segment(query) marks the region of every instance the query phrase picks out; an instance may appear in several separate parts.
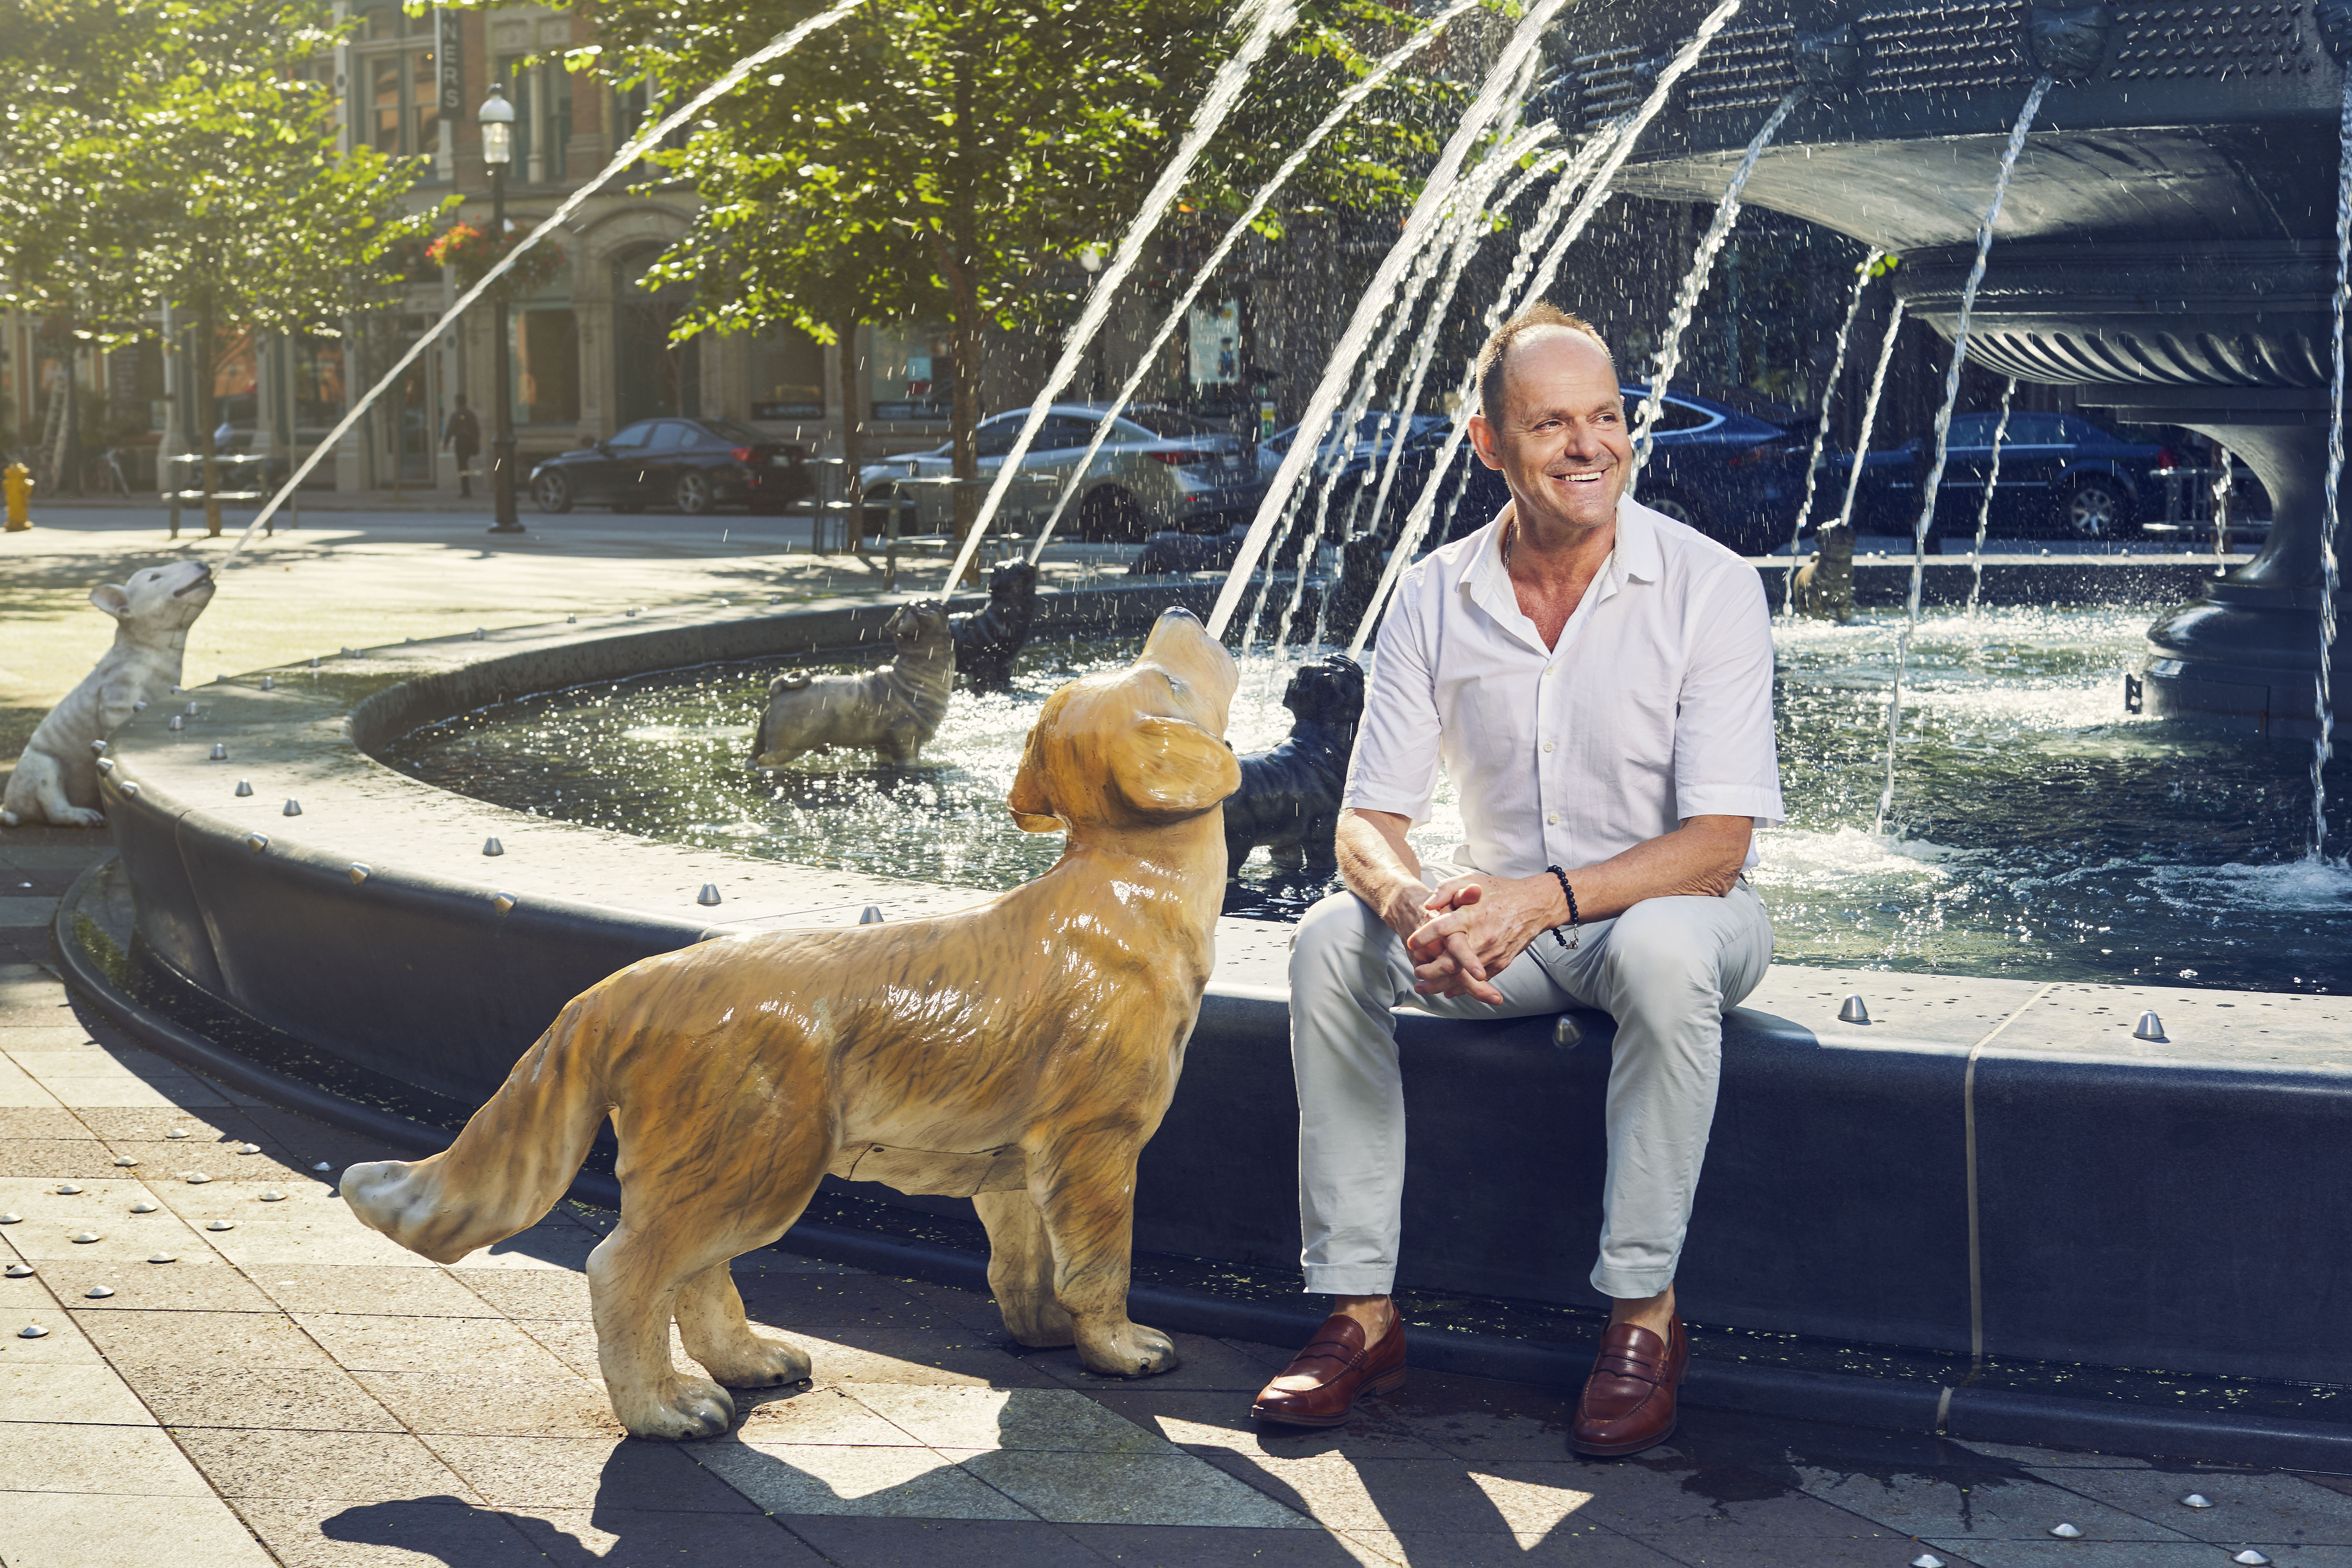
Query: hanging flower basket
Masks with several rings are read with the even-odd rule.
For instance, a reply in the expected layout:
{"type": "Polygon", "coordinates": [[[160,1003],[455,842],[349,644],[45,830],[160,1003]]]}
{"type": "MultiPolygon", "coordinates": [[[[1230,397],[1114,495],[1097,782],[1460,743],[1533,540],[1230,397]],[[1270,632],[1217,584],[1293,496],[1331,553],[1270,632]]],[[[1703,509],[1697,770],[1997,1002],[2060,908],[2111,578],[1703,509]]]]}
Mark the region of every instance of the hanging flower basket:
{"type": "MultiPolygon", "coordinates": [[[[483,226],[461,220],[437,235],[426,247],[426,257],[434,265],[456,267],[462,283],[468,288],[478,282],[499,259],[522,243],[531,230],[520,226],[512,226],[500,242],[483,226]]],[[[497,290],[509,298],[526,297],[541,289],[556,276],[565,260],[561,247],[551,239],[531,247],[503,278],[497,290]]]]}

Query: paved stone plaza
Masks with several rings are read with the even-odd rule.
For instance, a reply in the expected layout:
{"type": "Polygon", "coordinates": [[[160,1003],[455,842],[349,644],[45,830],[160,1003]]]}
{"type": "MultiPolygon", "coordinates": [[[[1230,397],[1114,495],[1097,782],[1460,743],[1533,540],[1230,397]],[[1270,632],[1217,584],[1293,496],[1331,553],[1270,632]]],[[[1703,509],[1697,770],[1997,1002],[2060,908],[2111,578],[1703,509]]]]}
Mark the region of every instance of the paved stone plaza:
{"type": "MultiPolygon", "coordinates": [[[[2352,1480],[1981,1445],[1694,1411],[1675,1442],[1630,1463],[1581,1462],[1566,1452],[1563,1393],[1425,1373],[1330,1433],[1257,1430],[1246,1407],[1286,1349],[1181,1335],[1182,1369],[1140,1384],[1089,1377],[1071,1354],[1012,1346],[985,1297],[766,1251],[736,1265],[753,1320],[797,1338],[815,1358],[812,1385],[739,1396],[739,1430],[717,1441],[673,1447],[623,1440],[599,1384],[583,1263],[608,1216],[565,1205],[530,1233],[443,1268],[353,1222],[330,1185],[345,1164],[386,1152],[226,1089],[136,1047],[67,996],[47,929],[66,884],[110,849],[105,835],[39,829],[0,835],[0,1260],[31,1268],[0,1287],[0,1568],[208,1568],[214,1564],[731,1564],[1152,1565],[1298,1564],[1902,1565],[1929,1554],[1954,1567],[2221,1565],[2251,1545],[2290,1568],[2352,1568],[2352,1480]]],[[[745,549],[739,519],[558,519],[513,548],[484,550],[478,518],[329,517],[257,553],[198,626],[191,682],[334,647],[722,593],[844,591],[872,566],[795,551],[786,524],[745,549]]],[[[13,703],[43,708],[88,658],[50,635],[87,584],[166,557],[150,517],[99,513],[10,542],[41,592],[19,601],[1,658],[13,703]]],[[[1117,564],[1074,559],[1071,575],[1117,564]]]]}

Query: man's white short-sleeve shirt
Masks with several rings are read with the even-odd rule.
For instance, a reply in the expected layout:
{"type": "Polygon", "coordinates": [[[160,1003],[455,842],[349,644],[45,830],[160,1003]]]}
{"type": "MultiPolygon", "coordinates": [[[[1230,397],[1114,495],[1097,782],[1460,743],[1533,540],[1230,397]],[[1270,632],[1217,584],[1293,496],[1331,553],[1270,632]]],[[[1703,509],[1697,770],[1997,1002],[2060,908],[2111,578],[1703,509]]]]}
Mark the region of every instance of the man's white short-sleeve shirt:
{"type": "Polygon", "coordinates": [[[1459,858],[1489,874],[1515,877],[1594,864],[1705,815],[1748,816],[1762,827],[1783,820],[1772,715],[1773,652],[1769,606],[1758,572],[1731,551],[1628,498],[1619,502],[1614,550],[1550,650],[1518,605],[1500,553],[1502,518],[1426,557],[1404,572],[1381,630],[1343,805],[1427,820],[1441,763],[1456,789],[1468,839],[1459,858]]]}

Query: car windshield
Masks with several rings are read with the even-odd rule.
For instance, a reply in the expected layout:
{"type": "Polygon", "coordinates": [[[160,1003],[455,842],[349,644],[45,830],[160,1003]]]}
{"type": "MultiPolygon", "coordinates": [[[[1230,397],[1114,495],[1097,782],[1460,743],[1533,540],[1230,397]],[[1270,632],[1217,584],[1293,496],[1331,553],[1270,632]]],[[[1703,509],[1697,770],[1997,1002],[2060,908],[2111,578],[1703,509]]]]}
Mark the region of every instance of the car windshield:
{"type": "Polygon", "coordinates": [[[1160,438],[1223,434],[1216,427],[1196,417],[1166,408],[1130,406],[1123,411],[1122,417],[1142,427],[1160,438]]]}
{"type": "MultiPolygon", "coordinates": [[[[1359,417],[1356,426],[1355,445],[1357,450],[1376,449],[1395,436],[1400,417],[1391,411],[1370,411],[1359,417]]],[[[1429,430],[1448,428],[1451,423],[1438,416],[1415,416],[1411,426],[1415,437],[1424,436],[1429,430]]],[[[1297,433],[1297,426],[1277,433],[1260,445],[1278,454],[1286,454],[1297,433]]],[[[1321,444],[1320,454],[1328,457],[1351,445],[1346,434],[1336,431],[1321,444]]]]}
{"type": "Polygon", "coordinates": [[[771,442],[776,438],[745,426],[723,419],[704,419],[699,422],[703,429],[720,441],[739,445],[756,445],[771,442]]]}

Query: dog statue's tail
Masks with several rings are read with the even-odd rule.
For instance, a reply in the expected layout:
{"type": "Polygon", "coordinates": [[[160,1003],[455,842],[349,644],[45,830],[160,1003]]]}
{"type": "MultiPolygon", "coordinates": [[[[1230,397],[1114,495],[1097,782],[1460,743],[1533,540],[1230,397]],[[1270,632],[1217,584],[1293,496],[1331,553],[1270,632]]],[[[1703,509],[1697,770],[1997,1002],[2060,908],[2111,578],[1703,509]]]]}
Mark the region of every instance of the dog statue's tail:
{"type": "Polygon", "coordinates": [[[496,1095],[470,1119],[449,1150],[419,1162],[390,1161],[354,1164],[341,1177],[340,1192],[358,1218],[410,1250],[445,1265],[529,1227],[546,1214],[569,1186],[611,1104],[588,1043],[599,1031],[593,993],[574,1000],[517,1065],[496,1095]]]}

